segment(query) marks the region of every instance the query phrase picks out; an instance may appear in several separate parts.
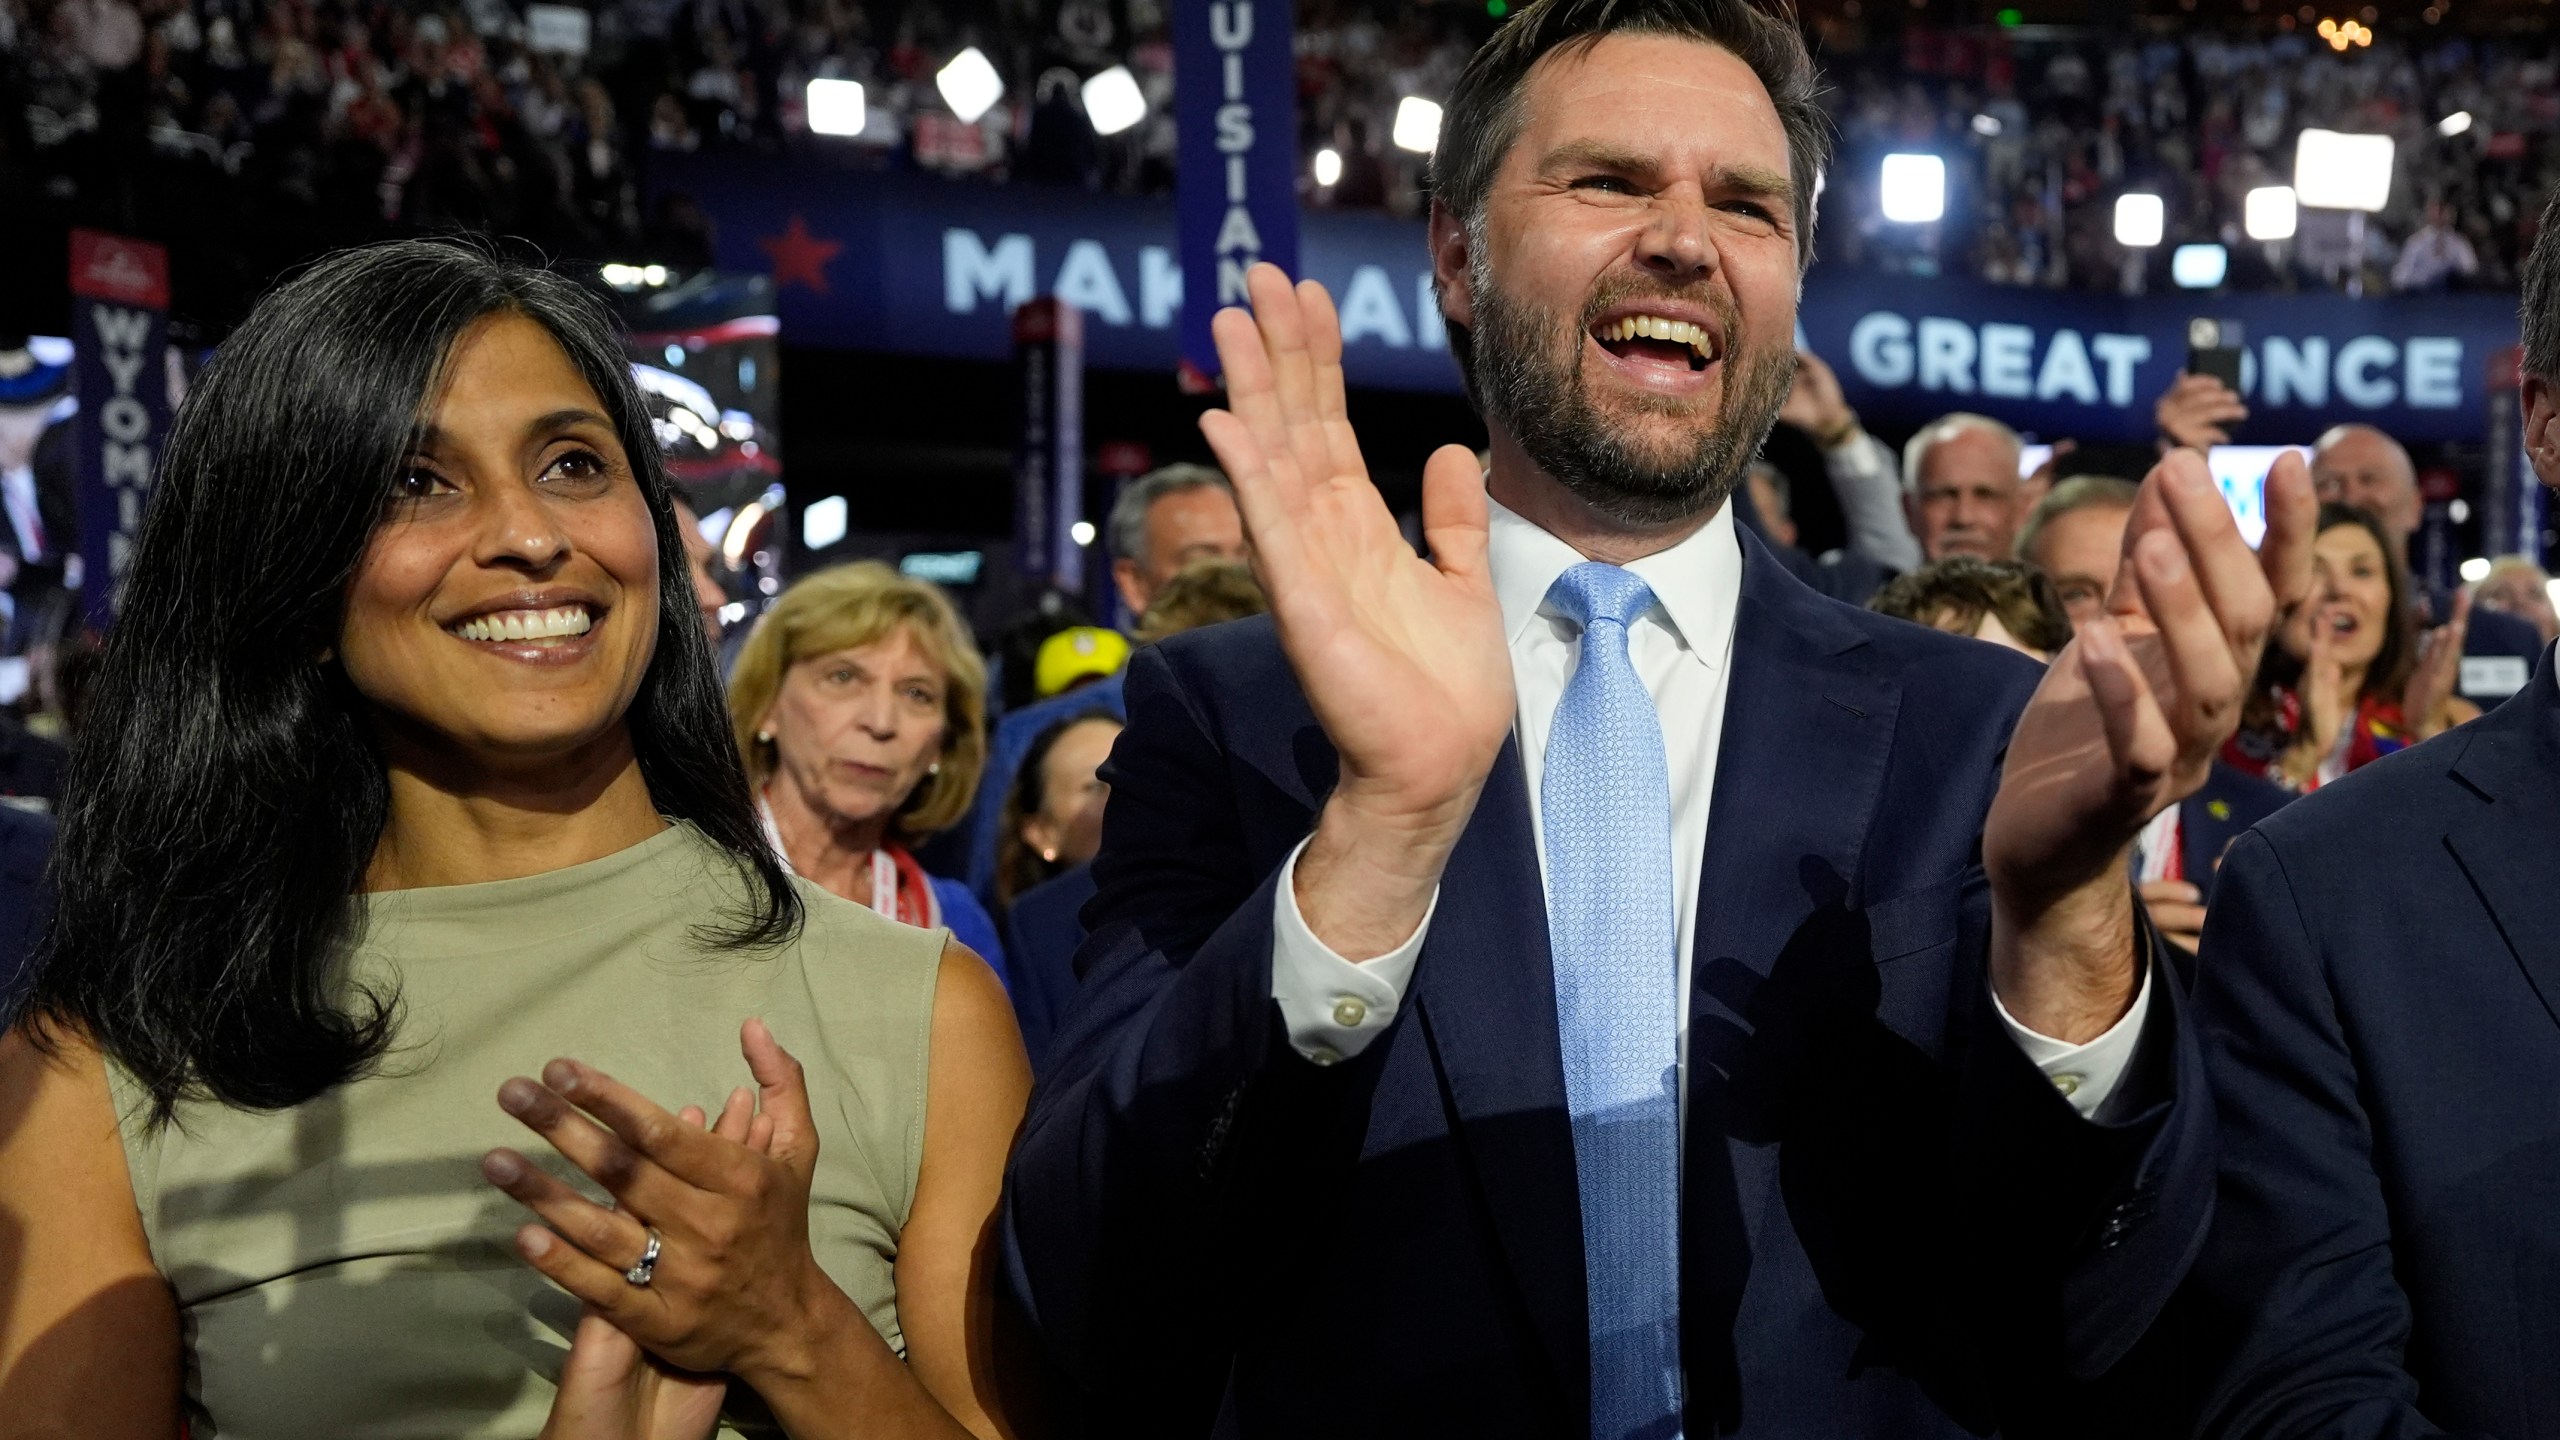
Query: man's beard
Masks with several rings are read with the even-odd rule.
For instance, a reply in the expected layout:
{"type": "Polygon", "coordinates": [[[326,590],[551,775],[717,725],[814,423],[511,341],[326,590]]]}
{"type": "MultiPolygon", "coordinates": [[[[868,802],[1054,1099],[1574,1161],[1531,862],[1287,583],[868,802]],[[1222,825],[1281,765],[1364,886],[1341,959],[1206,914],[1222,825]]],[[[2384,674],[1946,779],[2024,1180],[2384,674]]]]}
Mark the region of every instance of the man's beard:
{"type": "MultiPolygon", "coordinates": [[[[1479,396],[1489,418],[1505,428],[1533,462],[1601,516],[1630,528],[1662,526],[1710,511],[1729,497],[1772,427],[1792,384],[1795,361],[1792,347],[1756,353],[1743,348],[1739,317],[1728,297],[1709,293],[1724,335],[1722,392],[1710,422],[1679,435],[1670,456],[1648,454],[1623,423],[1599,412],[1584,385],[1585,336],[1604,311],[1635,295],[1678,295],[1666,286],[1606,283],[1591,297],[1570,335],[1569,359],[1560,358],[1562,327],[1551,314],[1508,297],[1479,263],[1472,278],[1474,356],[1479,396]]],[[[1635,415],[1682,415],[1691,403],[1637,394],[1621,402],[1635,415]]]]}

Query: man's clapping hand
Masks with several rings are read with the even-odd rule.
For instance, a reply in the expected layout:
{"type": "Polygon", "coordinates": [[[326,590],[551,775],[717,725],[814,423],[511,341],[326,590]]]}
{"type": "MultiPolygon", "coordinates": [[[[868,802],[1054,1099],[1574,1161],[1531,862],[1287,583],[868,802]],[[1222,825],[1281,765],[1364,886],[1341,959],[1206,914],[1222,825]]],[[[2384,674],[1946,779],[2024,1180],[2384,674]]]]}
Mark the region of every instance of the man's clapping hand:
{"type": "Polygon", "coordinates": [[[1228,408],[1206,412],[1200,426],[1233,484],[1284,651],[1340,761],[1340,779],[1297,870],[1297,899],[1314,934],[1339,953],[1361,959],[1391,950],[1414,931],[1512,723],[1515,702],[1509,660],[1487,560],[1487,500],[1476,458],[1462,446],[1444,446],[1429,459],[1422,484],[1426,558],[1415,555],[1371,480],[1346,415],[1339,318],[1324,288],[1261,263],[1247,277],[1253,310],[1223,309],[1212,322],[1228,392],[1228,408]]]}
{"type": "Polygon", "coordinates": [[[2073,1044],[2096,1038],[2125,1013],[2140,981],[2127,868],[2130,847],[2147,819],[2201,787],[2215,754],[2233,734],[2268,635],[2308,591],[2317,506],[2308,472],[2297,455],[2280,458],[2265,484],[2268,527],[2261,551],[2252,555],[2198,453],[2174,449],[2146,478],[2127,528],[2124,563],[2107,614],[2088,623],[2054,662],[2018,724],[1985,830],[1984,857],[1994,892],[1992,974],[1998,996],[2022,1025],[2073,1044]]]}

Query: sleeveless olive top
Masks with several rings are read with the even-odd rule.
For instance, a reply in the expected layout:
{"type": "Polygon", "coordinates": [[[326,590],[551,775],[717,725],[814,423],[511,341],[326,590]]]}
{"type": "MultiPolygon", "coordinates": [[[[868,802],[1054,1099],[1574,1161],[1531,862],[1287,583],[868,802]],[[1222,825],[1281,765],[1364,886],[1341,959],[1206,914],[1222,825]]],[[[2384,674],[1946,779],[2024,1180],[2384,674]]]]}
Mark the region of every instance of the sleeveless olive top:
{"type": "MultiPolygon", "coordinates": [[[[531,1215],[480,1177],[481,1155],[507,1145],[601,1196],[539,1137],[497,1108],[499,1084],[565,1055],[596,1065],[672,1111],[690,1102],[715,1113],[733,1086],[753,1083],[737,1045],[741,1022],[759,1015],[806,1069],[821,1141],[809,1227],[817,1260],[903,1355],[892,1269],[920,1170],[933,991],[946,932],[909,928],[797,881],[808,922],[796,942],[773,952],[705,947],[693,931],[736,910],[748,888],[723,853],[683,824],[598,861],[524,879],[368,895],[349,980],[399,994],[397,1039],[378,1071],[286,1112],[254,1113],[202,1102],[182,1105],[176,1126],[147,1127],[138,1090],[110,1066],[132,1178],[154,1259],[178,1297],[186,1355],[186,1395],[196,1438],[535,1437],[547,1414],[578,1307],[515,1255],[510,1237],[531,1215]]],[[[720,1434],[759,1433],[755,1421],[731,1419],[720,1434]]],[[[739,1413],[756,1408],[736,1386],[739,1413]]]]}

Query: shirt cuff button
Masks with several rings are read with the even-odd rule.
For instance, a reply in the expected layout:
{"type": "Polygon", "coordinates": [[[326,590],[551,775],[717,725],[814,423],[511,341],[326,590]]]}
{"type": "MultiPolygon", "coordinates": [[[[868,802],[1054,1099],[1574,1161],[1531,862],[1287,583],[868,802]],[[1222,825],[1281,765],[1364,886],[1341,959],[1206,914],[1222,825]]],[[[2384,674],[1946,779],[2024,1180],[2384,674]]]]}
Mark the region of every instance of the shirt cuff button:
{"type": "Polygon", "coordinates": [[[1331,1013],[1336,1025],[1346,1029],[1360,1027],[1368,1017],[1368,1007],[1361,999],[1351,996],[1339,996],[1336,1000],[1331,1013]]]}

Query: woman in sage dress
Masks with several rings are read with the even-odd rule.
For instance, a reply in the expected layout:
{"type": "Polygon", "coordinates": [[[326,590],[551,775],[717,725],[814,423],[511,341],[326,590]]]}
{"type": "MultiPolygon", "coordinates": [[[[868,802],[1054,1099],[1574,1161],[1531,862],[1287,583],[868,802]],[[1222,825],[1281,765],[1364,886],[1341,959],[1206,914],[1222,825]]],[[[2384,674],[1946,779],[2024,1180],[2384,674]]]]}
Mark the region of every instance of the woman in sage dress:
{"type": "Polygon", "coordinates": [[[994,1396],[988,1228],[1028,1079],[1001,986],[969,950],[791,880],[762,838],[687,582],[664,474],[608,310],[570,282],[460,244],[410,242],[335,255],[270,295],[223,347],[176,417],[74,769],[55,862],[61,898],[30,1004],[0,1055],[0,1429],[123,1440],[395,1436],[995,1435],[1008,1428],[994,1396]]]}

